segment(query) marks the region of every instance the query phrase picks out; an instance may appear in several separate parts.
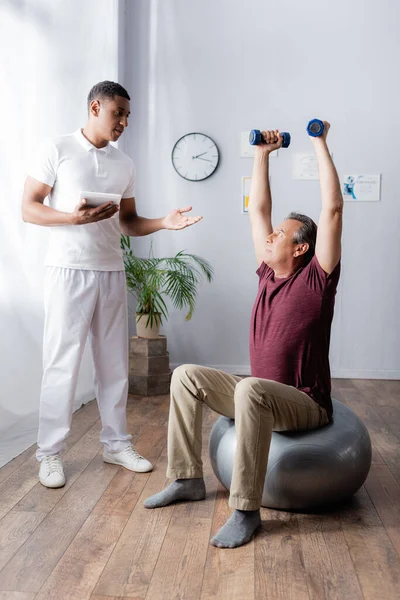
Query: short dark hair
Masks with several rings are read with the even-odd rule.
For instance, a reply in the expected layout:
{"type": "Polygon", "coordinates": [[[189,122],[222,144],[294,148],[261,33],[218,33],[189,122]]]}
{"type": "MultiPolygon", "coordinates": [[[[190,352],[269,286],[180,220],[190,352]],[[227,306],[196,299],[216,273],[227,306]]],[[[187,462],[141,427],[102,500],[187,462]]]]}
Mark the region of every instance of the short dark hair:
{"type": "Polygon", "coordinates": [[[296,220],[303,223],[295,233],[293,239],[293,243],[298,244],[308,243],[309,247],[308,251],[303,256],[304,265],[307,265],[311,260],[315,253],[315,248],[317,233],[317,226],[311,218],[305,215],[296,212],[292,212],[287,216],[286,220],[296,220]]]}
{"type": "Polygon", "coordinates": [[[90,103],[94,100],[104,98],[114,99],[115,96],[120,96],[130,101],[130,97],[127,91],[120,84],[110,81],[103,81],[94,85],[91,89],[88,95],[87,102],[88,108],[90,107],[90,103]]]}

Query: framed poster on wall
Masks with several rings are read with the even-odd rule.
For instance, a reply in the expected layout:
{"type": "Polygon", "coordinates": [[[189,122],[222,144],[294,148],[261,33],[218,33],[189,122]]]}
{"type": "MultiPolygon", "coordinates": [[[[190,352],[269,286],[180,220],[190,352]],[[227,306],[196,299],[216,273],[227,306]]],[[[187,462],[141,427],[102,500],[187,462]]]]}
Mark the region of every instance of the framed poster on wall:
{"type": "Polygon", "coordinates": [[[369,175],[364,175],[352,174],[350,175],[344,175],[342,188],[343,196],[345,201],[360,202],[380,202],[381,174],[369,175]]]}

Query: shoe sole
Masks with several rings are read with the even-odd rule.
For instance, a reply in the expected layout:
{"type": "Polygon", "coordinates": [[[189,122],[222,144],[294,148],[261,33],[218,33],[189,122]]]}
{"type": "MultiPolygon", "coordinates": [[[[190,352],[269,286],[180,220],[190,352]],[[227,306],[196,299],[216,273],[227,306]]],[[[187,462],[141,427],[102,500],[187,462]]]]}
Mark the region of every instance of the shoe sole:
{"type": "Polygon", "coordinates": [[[50,489],[55,489],[60,488],[65,486],[66,482],[65,480],[62,484],[54,485],[50,485],[47,483],[45,483],[39,478],[40,483],[45,487],[49,488],[50,489]]]}
{"type": "Polygon", "coordinates": [[[107,457],[103,456],[103,461],[110,464],[114,464],[118,466],[121,466],[133,472],[142,473],[150,472],[154,469],[152,467],[148,469],[141,470],[129,468],[129,467],[125,465],[110,458],[105,458],[107,457]]]}

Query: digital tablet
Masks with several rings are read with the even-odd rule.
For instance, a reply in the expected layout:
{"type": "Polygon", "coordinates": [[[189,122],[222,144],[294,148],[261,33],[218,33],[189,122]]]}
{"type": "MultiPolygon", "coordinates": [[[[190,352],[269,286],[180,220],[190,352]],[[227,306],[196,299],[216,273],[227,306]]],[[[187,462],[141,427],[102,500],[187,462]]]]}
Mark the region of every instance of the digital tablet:
{"type": "Polygon", "coordinates": [[[93,207],[97,207],[103,204],[108,202],[112,202],[119,205],[121,199],[121,195],[117,194],[105,193],[89,191],[80,191],[79,200],[86,199],[88,206],[93,207]]]}

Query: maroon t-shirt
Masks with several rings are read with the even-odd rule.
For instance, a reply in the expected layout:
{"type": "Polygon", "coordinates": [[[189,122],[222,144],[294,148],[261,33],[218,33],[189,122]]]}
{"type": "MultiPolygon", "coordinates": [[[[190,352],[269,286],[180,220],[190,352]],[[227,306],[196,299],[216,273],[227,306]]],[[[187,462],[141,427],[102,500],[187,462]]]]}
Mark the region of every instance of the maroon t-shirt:
{"type": "Polygon", "coordinates": [[[327,275],[314,256],[310,263],[288,278],[275,278],[273,270],[264,262],[258,269],[259,285],[257,296],[252,310],[250,336],[250,359],[252,376],[272,380],[295,387],[306,393],[327,411],[330,419],[332,415],[331,386],[329,359],[329,351],[331,324],[333,316],[335,296],[340,274],[340,261],[331,274],[327,275]]]}

